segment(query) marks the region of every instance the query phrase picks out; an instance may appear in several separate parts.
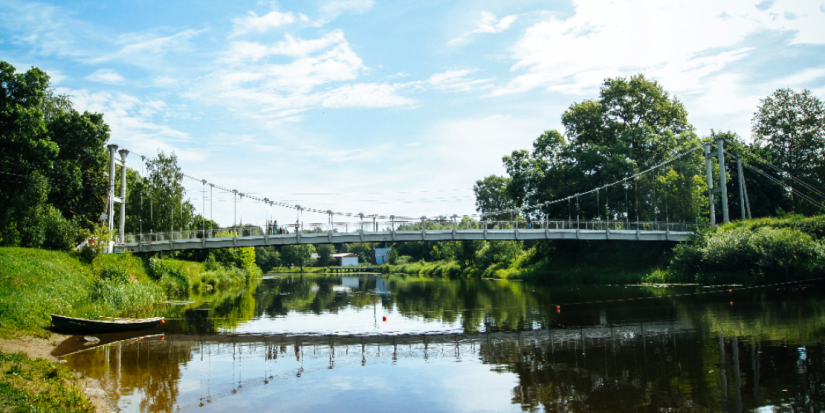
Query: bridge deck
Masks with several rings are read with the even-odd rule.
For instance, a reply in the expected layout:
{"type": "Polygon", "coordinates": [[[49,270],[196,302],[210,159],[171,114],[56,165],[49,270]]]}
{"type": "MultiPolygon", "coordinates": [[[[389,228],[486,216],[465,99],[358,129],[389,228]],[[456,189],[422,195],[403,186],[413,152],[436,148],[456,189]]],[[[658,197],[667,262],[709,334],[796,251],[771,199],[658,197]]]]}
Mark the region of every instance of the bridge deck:
{"type": "Polygon", "coordinates": [[[467,230],[393,231],[342,233],[335,232],[319,233],[307,233],[216,238],[199,238],[145,242],[135,242],[116,245],[115,251],[149,252],[183,250],[279,245],[381,242],[442,241],[493,240],[611,240],[634,241],[667,241],[680,242],[685,241],[695,233],[688,231],[637,230],[595,230],[573,229],[514,229],[512,230],[467,230]]]}

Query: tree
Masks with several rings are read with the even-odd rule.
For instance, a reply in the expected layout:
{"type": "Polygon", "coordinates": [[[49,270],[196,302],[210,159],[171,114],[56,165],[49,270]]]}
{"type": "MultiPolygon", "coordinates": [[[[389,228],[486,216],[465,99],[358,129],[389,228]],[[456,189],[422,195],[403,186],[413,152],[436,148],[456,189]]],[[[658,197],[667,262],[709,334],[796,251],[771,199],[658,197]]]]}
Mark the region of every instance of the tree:
{"type": "Polygon", "coordinates": [[[507,190],[510,178],[495,175],[491,175],[481,180],[477,181],[473,188],[476,200],[476,210],[484,214],[497,211],[508,209],[514,206],[509,193],[507,190]]]}
{"type": "Polygon", "coordinates": [[[319,256],[317,260],[317,265],[322,266],[329,266],[333,264],[333,259],[332,255],[336,253],[335,247],[330,244],[321,244],[316,246],[316,251],[319,256]]]}
{"type": "Polygon", "coordinates": [[[642,74],[628,78],[605,79],[598,99],[572,104],[562,116],[564,135],[554,130],[544,132],[534,142],[532,151],[518,150],[503,159],[509,178],[507,192],[515,207],[523,208],[529,214],[588,219],[635,220],[650,220],[695,221],[701,213],[701,191],[685,189],[701,185],[702,153],[696,151],[665,168],[564,203],[544,204],[625,179],[699,145],[700,141],[687,120],[687,111],[679,100],[670,96],[657,82],[646,79],[642,74]],[[670,210],[669,203],[677,200],[690,208],[670,210]]]}
{"type": "Polygon", "coordinates": [[[284,264],[300,266],[303,273],[303,265],[310,263],[312,256],[316,251],[315,247],[310,244],[301,244],[297,245],[290,245],[282,247],[280,251],[281,259],[284,264]]]}
{"type": "MultiPolygon", "coordinates": [[[[806,182],[821,191],[825,190],[825,108],[825,104],[808,90],[797,93],[790,89],[779,89],[762,100],[752,119],[752,130],[756,144],[760,147],[765,147],[772,156],[777,166],[792,176],[806,182]]],[[[820,206],[807,204],[791,192],[793,210],[807,214],[818,213],[820,206]]],[[[788,186],[797,187],[790,177],[784,176],[788,186]]]]}
{"type": "Polygon", "coordinates": [[[35,67],[23,73],[16,73],[16,68],[0,60],[0,170],[3,174],[0,184],[0,239],[3,244],[66,249],[92,231],[105,207],[106,189],[104,174],[106,163],[104,147],[109,138],[108,128],[100,114],[79,113],[72,108],[70,98],[55,93],[50,87],[48,74],[35,67]]]}

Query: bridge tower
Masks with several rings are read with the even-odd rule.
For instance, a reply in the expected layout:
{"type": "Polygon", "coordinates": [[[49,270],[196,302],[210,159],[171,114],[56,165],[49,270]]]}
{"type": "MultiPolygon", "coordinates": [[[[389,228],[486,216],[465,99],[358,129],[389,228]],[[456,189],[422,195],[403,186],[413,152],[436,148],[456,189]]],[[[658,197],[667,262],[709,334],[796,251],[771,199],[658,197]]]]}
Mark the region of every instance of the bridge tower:
{"type": "Polygon", "coordinates": [[[710,206],[709,211],[711,225],[716,225],[715,218],[714,194],[719,193],[721,197],[721,202],[723,219],[723,223],[729,223],[728,201],[727,196],[726,179],[724,157],[724,138],[716,138],[717,152],[711,152],[711,142],[706,142],[703,144],[706,161],[706,168],[708,188],[709,188],[708,194],[710,206]],[[720,175],[720,186],[715,189],[713,186],[712,161],[714,157],[718,160],[720,175]]]}
{"type": "MultiPolygon", "coordinates": [[[[129,150],[123,149],[117,151],[118,145],[111,144],[107,146],[109,153],[109,190],[107,202],[107,219],[109,233],[112,234],[114,230],[114,203],[120,203],[119,234],[119,242],[125,242],[125,226],[126,204],[126,158],[129,154],[129,150]],[[116,196],[115,191],[116,168],[117,164],[121,166],[121,186],[120,197],[116,196]],[[121,157],[119,161],[115,158],[115,153],[119,153],[121,157]]],[[[112,249],[111,244],[110,244],[109,253],[112,249]]]]}

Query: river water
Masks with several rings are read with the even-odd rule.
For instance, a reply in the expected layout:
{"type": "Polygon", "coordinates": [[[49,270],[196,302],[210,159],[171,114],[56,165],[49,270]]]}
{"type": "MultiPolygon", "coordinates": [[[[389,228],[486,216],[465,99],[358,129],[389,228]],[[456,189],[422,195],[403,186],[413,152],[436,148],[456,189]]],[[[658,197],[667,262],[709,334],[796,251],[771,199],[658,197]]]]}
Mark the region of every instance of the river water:
{"type": "Polygon", "coordinates": [[[222,411],[287,412],[348,412],[666,411],[822,411],[825,407],[825,282],[808,282],[753,288],[688,286],[659,288],[640,286],[563,287],[494,280],[452,280],[405,276],[362,275],[346,276],[269,276],[251,286],[194,297],[194,302],[159,305],[157,312],[170,318],[161,328],[125,335],[100,335],[101,342],[89,345],[71,337],[55,350],[76,370],[101,381],[109,399],[126,412],[222,411]]]}

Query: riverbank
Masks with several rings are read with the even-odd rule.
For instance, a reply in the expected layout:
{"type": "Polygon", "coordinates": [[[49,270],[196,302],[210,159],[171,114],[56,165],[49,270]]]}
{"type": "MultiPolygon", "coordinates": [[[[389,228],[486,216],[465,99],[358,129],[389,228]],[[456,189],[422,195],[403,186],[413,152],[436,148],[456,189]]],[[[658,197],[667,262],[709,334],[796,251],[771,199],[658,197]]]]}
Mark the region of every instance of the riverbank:
{"type": "Polygon", "coordinates": [[[19,374],[6,375],[0,378],[0,406],[3,411],[32,408],[36,411],[55,411],[55,407],[65,407],[65,411],[97,411],[111,411],[95,381],[74,376],[50,354],[56,345],[67,337],[51,330],[51,313],[83,318],[114,317],[144,317],[153,315],[153,306],[157,303],[184,297],[195,297],[214,289],[243,284],[261,274],[213,263],[201,263],[169,259],[142,260],[129,254],[105,254],[95,257],[91,263],[84,262],[75,253],[35,249],[3,247],[0,251],[0,367],[5,371],[19,370],[19,374]]]}

